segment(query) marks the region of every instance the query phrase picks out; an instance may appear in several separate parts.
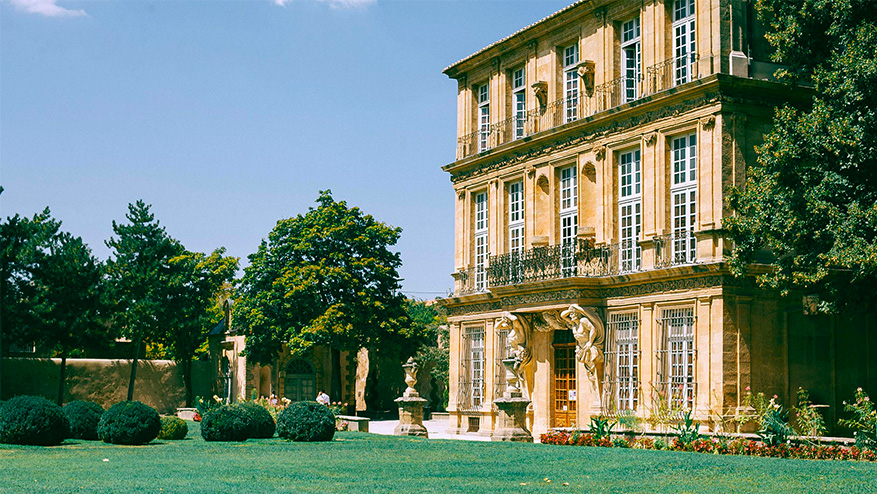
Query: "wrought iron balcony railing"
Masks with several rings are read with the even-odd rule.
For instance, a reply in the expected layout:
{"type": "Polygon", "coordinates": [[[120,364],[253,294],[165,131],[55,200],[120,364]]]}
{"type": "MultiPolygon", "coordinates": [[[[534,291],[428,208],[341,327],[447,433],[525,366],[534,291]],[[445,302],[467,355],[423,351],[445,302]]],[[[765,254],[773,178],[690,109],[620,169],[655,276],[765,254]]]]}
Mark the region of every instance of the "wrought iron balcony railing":
{"type": "Polygon", "coordinates": [[[647,68],[645,74],[645,83],[643,89],[643,95],[648,95],[663,91],[701,78],[712,73],[712,56],[700,58],[696,52],[665,60],[647,68]]]}
{"type": "Polygon", "coordinates": [[[455,296],[486,292],[492,287],[558,279],[580,277],[602,277],[643,271],[649,269],[658,269],[697,262],[696,252],[697,242],[693,232],[689,231],[653,237],[654,265],[643,266],[641,249],[637,242],[628,240],[615,244],[596,246],[589,240],[579,240],[573,243],[550,246],[536,247],[526,250],[493,256],[489,256],[487,268],[474,267],[458,271],[455,275],[457,282],[455,296]]]}
{"type": "Polygon", "coordinates": [[[671,266],[696,263],[696,252],[697,241],[693,231],[683,231],[667,235],[654,237],[655,261],[655,268],[662,268],[671,266]]]}
{"type": "Polygon", "coordinates": [[[487,286],[502,286],[543,280],[576,277],[595,277],[611,275],[619,271],[618,254],[619,250],[617,245],[595,247],[590,241],[580,240],[576,242],[552,246],[536,247],[527,250],[490,257],[487,270],[487,286]]]}
{"type": "Polygon", "coordinates": [[[487,290],[487,273],[484,267],[472,267],[458,271],[455,275],[457,281],[457,285],[455,289],[455,294],[457,296],[483,292],[487,290]]]}
{"type": "Polygon", "coordinates": [[[533,135],[597,113],[609,110],[615,107],[701,78],[713,73],[713,56],[700,57],[696,52],[684,55],[665,60],[646,68],[644,73],[636,77],[623,77],[595,86],[592,93],[581,91],[575,99],[559,99],[548,103],[535,110],[528,111],[525,116],[514,116],[493,124],[486,128],[458,137],[457,159],[468,157],[520,138],[533,135]]]}
{"type": "Polygon", "coordinates": [[[642,96],[641,92],[642,84],[642,75],[635,77],[622,77],[595,87],[594,95],[596,112],[600,112],[605,111],[625,103],[634,101],[642,96]]]}

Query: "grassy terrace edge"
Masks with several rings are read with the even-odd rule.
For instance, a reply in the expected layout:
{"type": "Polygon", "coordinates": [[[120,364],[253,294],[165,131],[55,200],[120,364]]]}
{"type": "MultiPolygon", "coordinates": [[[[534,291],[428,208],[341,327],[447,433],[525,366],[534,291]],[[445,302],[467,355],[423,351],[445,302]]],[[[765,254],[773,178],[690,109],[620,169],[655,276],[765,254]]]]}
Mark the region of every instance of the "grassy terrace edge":
{"type": "Polygon", "coordinates": [[[94,441],[70,440],[54,448],[0,445],[0,492],[271,492],[492,492],[604,492],[608,493],[665,492],[727,493],[752,492],[867,493],[877,491],[877,464],[851,461],[818,461],[730,456],[677,452],[585,447],[573,448],[538,444],[494,443],[395,437],[353,432],[337,434],[333,441],[324,443],[292,443],[276,438],[233,443],[209,443],[202,440],[197,423],[189,422],[190,430],[186,441],[157,441],[145,446],[116,446],[94,441]]]}

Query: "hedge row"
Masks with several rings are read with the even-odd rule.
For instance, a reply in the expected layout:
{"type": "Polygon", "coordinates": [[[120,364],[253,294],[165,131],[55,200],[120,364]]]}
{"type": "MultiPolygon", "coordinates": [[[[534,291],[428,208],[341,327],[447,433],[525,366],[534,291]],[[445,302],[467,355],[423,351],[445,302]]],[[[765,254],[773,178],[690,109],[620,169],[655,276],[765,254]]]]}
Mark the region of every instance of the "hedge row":
{"type": "Polygon", "coordinates": [[[291,404],[278,415],[276,424],[268,411],[262,406],[255,403],[243,402],[211,409],[201,418],[201,436],[208,441],[243,441],[250,438],[269,438],[274,436],[275,430],[280,438],[295,441],[328,441],[333,438],[335,430],[335,417],[327,407],[315,402],[300,402],[291,404]]]}
{"type": "MultiPolygon", "coordinates": [[[[161,430],[161,421],[156,410],[140,402],[120,402],[105,411],[99,404],[85,401],[74,401],[66,404],[63,408],[45,398],[37,396],[18,396],[0,404],[0,442],[11,444],[34,445],[57,445],[69,438],[91,440],[99,439],[107,443],[133,445],[145,444],[155,439],[161,430]]],[[[179,436],[179,423],[176,423],[175,437],[179,436]]],[[[187,431],[186,424],[182,420],[183,431],[187,431]]]]}
{"type": "MultiPolygon", "coordinates": [[[[99,404],[83,401],[70,402],[62,408],[41,396],[19,396],[5,402],[0,402],[0,443],[35,445],[56,445],[68,438],[92,440],[97,439],[113,444],[135,445],[146,444],[157,438],[166,439],[181,439],[186,437],[189,429],[184,420],[174,417],[161,418],[155,409],[136,401],[117,403],[105,411],[99,404]]],[[[278,416],[276,423],[267,409],[255,403],[244,402],[216,407],[204,415],[201,425],[201,436],[208,441],[243,441],[250,438],[272,438],[276,431],[280,438],[295,441],[330,441],[335,435],[335,417],[328,407],[315,402],[298,402],[287,407],[278,416]]]]}

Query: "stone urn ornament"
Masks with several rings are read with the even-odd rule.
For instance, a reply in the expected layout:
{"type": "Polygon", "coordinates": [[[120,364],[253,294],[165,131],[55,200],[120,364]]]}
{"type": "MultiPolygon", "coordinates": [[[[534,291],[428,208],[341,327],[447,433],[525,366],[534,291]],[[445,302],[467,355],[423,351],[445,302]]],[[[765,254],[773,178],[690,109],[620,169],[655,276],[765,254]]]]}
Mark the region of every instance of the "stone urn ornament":
{"type": "Polygon", "coordinates": [[[416,375],[420,365],[411,357],[402,367],[405,372],[405,382],[408,386],[401,397],[395,400],[399,407],[399,423],[394,430],[394,435],[404,435],[411,436],[428,437],[428,433],[426,429],[423,425],[423,406],[427,400],[420,398],[418,393],[414,387],[417,382],[416,375]]]}
{"type": "Polygon", "coordinates": [[[419,369],[419,364],[410,356],[406,363],[402,366],[405,373],[405,382],[408,386],[403,395],[405,397],[417,397],[419,396],[418,392],[414,388],[417,382],[417,373],[419,369]]]}

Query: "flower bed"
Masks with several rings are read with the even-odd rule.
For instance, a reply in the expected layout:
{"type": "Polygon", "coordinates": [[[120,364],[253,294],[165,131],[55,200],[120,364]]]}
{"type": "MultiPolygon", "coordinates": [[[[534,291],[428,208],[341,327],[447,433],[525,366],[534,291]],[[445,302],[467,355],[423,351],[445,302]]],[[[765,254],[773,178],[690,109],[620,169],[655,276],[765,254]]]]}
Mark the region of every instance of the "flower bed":
{"type": "Polygon", "coordinates": [[[551,431],[540,436],[542,444],[650,449],[753,456],[802,459],[820,459],[877,461],[877,454],[874,450],[832,445],[806,444],[781,444],[777,446],[768,446],[761,442],[742,438],[700,438],[685,444],[677,439],[666,441],[660,438],[619,436],[611,439],[607,437],[597,438],[594,434],[577,432],[551,431]]]}

